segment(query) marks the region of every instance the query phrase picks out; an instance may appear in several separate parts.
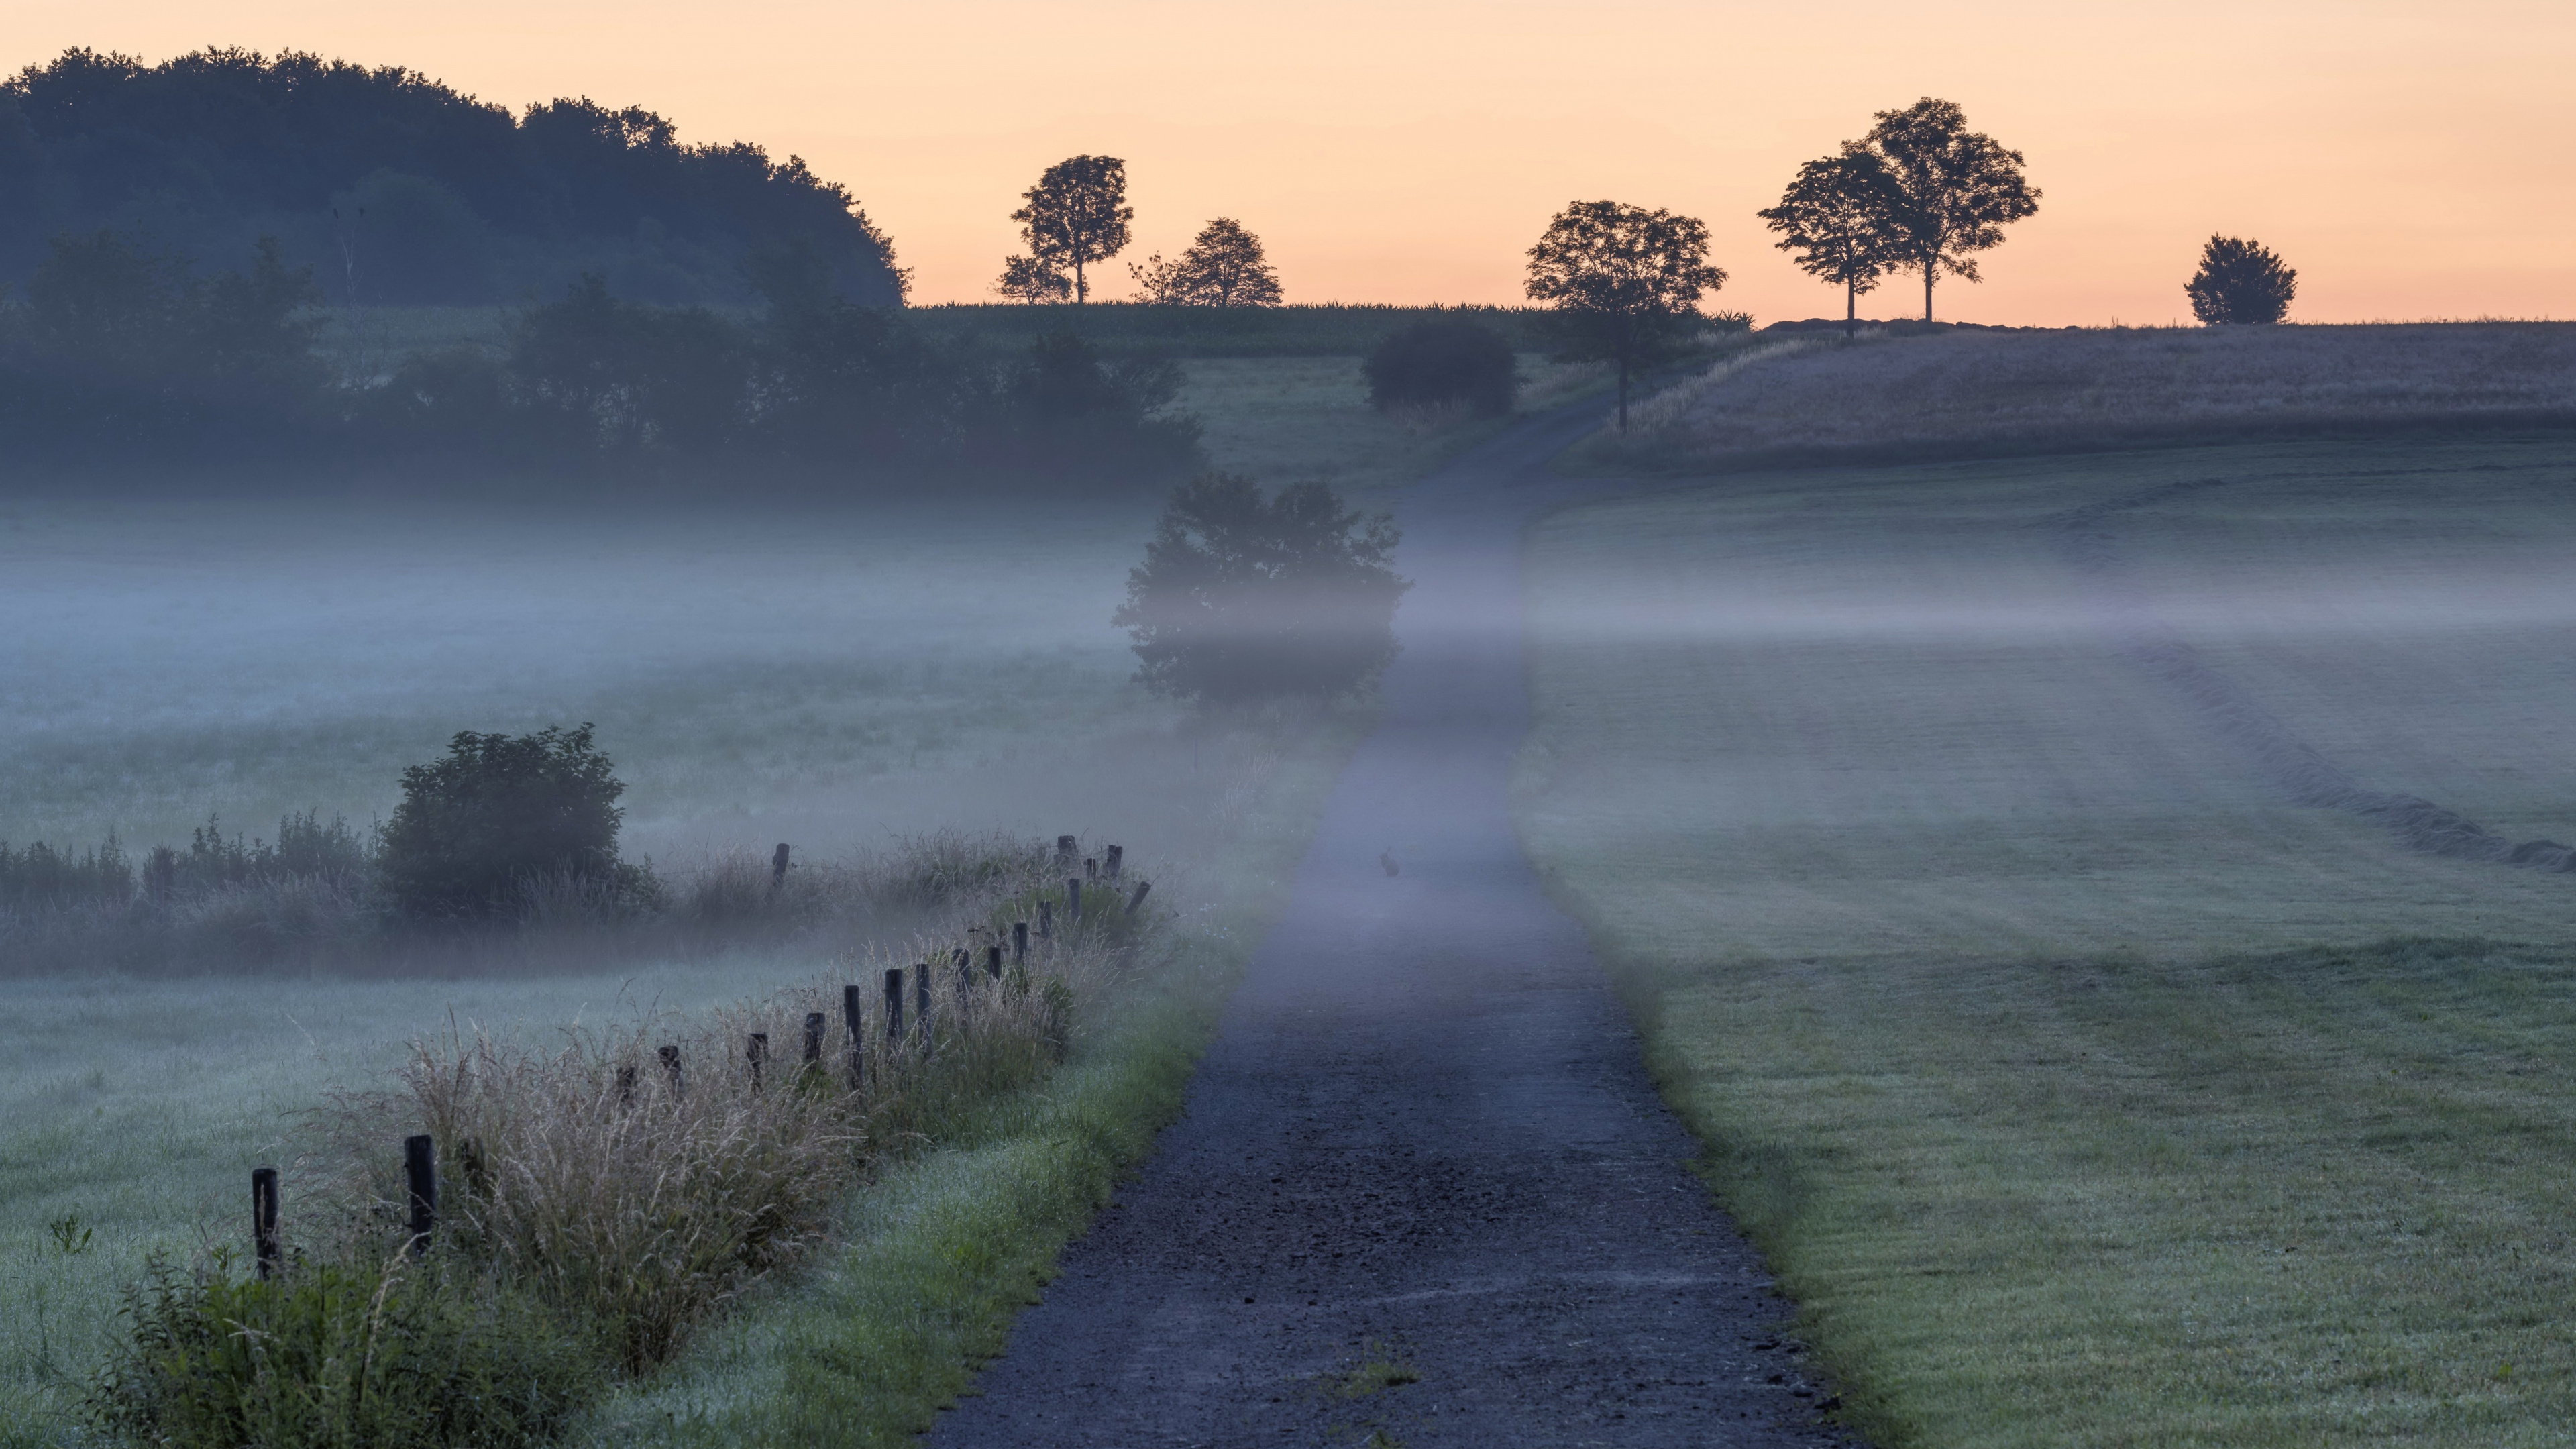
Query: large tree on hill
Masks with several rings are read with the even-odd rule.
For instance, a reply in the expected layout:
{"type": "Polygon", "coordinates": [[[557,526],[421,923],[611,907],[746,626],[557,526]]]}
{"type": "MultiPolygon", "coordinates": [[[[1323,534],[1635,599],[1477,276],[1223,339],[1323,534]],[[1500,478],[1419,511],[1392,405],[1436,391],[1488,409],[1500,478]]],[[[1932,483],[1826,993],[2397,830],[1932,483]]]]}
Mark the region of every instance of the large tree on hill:
{"type": "Polygon", "coordinates": [[[1074,301],[1079,306],[1087,301],[1087,265],[1108,260],[1129,244],[1133,209],[1126,204],[1126,181],[1123,159],[1079,154],[1046,169],[1010,219],[1021,224],[1029,257],[1045,268],[1072,272],[1074,301]]]}
{"type": "Polygon", "coordinates": [[[2296,273],[2277,254],[2253,241],[2213,235],[2205,246],[2199,269],[2185,286],[2196,318],[2205,324],[2272,324],[2281,321],[2296,292],[2296,273]]]}
{"type": "Polygon", "coordinates": [[[1128,268],[1146,302],[1169,305],[1240,306],[1278,306],[1282,300],[1282,289],[1257,237],[1235,220],[1219,217],[1208,223],[1178,259],[1167,262],[1158,254],[1128,268]]]}
{"type": "Polygon", "coordinates": [[[1529,298],[1554,304],[1558,315],[1561,355],[1569,359],[1614,362],[1618,372],[1618,426],[1627,427],[1630,380],[1637,369],[1664,357],[1705,324],[1696,309],[1701,296],[1722,286],[1727,274],[1706,261],[1707,229],[1699,219],[1607,201],[1573,203],[1556,215],[1530,253],[1525,289],[1529,298]]]}
{"type": "Polygon", "coordinates": [[[1856,331],[1856,299],[1897,265],[1888,218],[1898,200],[1889,173],[1878,155],[1860,144],[1847,142],[1837,154],[1804,163],[1777,206],[1757,213],[1771,230],[1782,235],[1777,247],[1797,253],[1796,264],[1811,275],[1846,288],[1846,336],[1856,331]]]}
{"type": "Polygon", "coordinates": [[[2027,184],[2022,153],[2005,148],[1985,134],[1968,131],[1962,109],[1952,102],[1927,97],[1902,110],[1878,112],[1865,144],[1883,166],[1891,184],[1891,206],[1883,220],[1882,240],[1899,266],[1919,270],[1923,277],[1926,321],[1932,320],[1934,285],[1943,272],[1973,282],[1981,280],[1973,254],[2000,244],[2003,226],[2034,214],[2042,193],[2027,184]]]}

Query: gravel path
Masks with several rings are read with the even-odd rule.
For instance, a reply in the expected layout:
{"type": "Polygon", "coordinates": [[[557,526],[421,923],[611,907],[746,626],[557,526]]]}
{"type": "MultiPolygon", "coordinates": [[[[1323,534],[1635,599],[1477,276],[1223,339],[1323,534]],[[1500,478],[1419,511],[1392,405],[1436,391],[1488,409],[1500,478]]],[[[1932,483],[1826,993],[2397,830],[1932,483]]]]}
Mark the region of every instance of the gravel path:
{"type": "Polygon", "coordinates": [[[1651,1089],[1632,1029],[1576,927],[1550,904],[1524,857],[1507,812],[1506,779],[1528,722],[1519,590],[1520,533],[1531,516],[1584,488],[1537,467],[1599,420],[1594,404],[1547,413],[1469,454],[1407,495],[1403,570],[1418,583],[1399,620],[1405,651],[1386,681],[1387,718],[1338,783],[1283,918],[1266,941],[1194,1081],[1185,1113],[1016,1328],[1011,1346],[929,1438],[945,1446],[1464,1445],[1841,1445],[1777,1330],[1789,1307],[1685,1163],[1697,1148],[1651,1089]],[[1419,1380],[1377,1389],[1369,1363],[1403,1365],[1419,1380]]]}

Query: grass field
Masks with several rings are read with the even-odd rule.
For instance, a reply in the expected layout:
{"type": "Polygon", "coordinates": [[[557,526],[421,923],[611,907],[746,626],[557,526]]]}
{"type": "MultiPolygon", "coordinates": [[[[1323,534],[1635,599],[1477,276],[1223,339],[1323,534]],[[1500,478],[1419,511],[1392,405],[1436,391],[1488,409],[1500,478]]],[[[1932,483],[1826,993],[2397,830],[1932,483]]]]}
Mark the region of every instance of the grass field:
{"type": "MultiPolygon", "coordinates": [[[[17,502],[0,506],[0,595],[16,624],[0,647],[0,837],[86,844],[114,829],[131,847],[177,838],[209,817],[265,835],[284,811],[341,812],[362,826],[391,809],[402,767],[430,758],[457,729],[514,731],[591,719],[628,785],[627,849],[669,872],[785,839],[814,861],[944,828],[1121,841],[1196,942],[1194,961],[1219,983],[1258,924],[1360,719],[1341,714],[1206,727],[1131,688],[1125,638],[1108,624],[1160,499],[1042,495],[1005,506],[886,505],[841,511],[454,509],[394,502],[17,502]]],[[[732,1001],[814,973],[842,942],[797,953],[736,953],[510,981],[8,979],[0,1021],[0,1341],[0,1443],[54,1443],[145,1254],[236,1232],[246,1168],[294,1149],[300,1113],[385,1071],[407,1040],[458,1019],[512,1032],[732,1001]]],[[[907,1433],[994,1334],[1184,1082],[1216,987],[1176,985],[1022,1112],[972,1124],[954,1159],[935,1153],[848,1209],[848,1251],[910,1275],[863,1274],[883,1315],[837,1320],[859,1337],[947,1314],[955,1333],[907,1338],[909,1358],[877,1364],[912,1387],[835,1421],[848,1443],[907,1433]],[[968,1195],[951,1210],[903,1208],[941,1191],[968,1195]]],[[[1212,462],[1271,481],[1321,476],[1370,499],[1476,429],[1408,431],[1368,412],[1350,359],[1201,363],[1189,403],[1209,419],[1212,462]]],[[[797,1336],[761,1335],[747,1320],[717,1374],[755,1382],[797,1336]]]]}
{"type": "Polygon", "coordinates": [[[2576,444],[2548,436],[2392,445],[2288,445],[1744,477],[1563,513],[1534,531],[1530,574],[1538,725],[1519,780],[1524,834],[1631,991],[1668,1093],[1712,1147],[1712,1181],[1772,1254],[1855,1421],[1883,1445],[2559,1443],[2576,1404],[2576,1350],[2556,1322],[2576,1269],[2576,1092],[2556,1066],[2576,1050],[2576,886],[2564,876],[2414,853],[2371,821],[2291,803],[2198,704],[2122,653],[2123,632],[2159,620],[2289,729],[2373,789],[2419,793],[2515,838],[2576,836],[2576,786],[2555,727],[2575,703],[2576,592],[2559,565],[2576,525],[2576,444]],[[2070,511],[2109,500],[2119,577],[2088,572],[2070,546],[2070,511]]]}

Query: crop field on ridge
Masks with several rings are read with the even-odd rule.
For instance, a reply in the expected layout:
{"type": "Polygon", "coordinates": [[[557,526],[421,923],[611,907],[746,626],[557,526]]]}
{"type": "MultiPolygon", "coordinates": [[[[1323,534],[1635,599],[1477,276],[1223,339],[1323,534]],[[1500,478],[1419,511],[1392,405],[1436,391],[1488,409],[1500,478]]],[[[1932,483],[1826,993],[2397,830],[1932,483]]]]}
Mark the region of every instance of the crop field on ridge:
{"type": "Polygon", "coordinates": [[[2554,1443],[2576,1403],[2576,1355],[2557,1326],[2576,1273],[2576,1094],[2560,1066],[2576,1048],[2576,887],[2565,874],[2419,852],[2372,819],[2296,802],[2207,705],[2140,659],[2140,637],[2177,638],[2272,720],[2370,790],[2423,796],[2512,841],[2576,838],[2563,723],[2576,703],[2576,595],[2562,564],[2576,535],[2576,447],[2549,436],[2370,444],[2310,443],[1734,477],[1566,511],[1534,529],[1529,577],[1536,726],[1518,784],[1523,835],[1629,991],[1666,1092],[1712,1148],[1712,1181],[1771,1256],[1860,1427],[1880,1444],[2554,1443]]]}

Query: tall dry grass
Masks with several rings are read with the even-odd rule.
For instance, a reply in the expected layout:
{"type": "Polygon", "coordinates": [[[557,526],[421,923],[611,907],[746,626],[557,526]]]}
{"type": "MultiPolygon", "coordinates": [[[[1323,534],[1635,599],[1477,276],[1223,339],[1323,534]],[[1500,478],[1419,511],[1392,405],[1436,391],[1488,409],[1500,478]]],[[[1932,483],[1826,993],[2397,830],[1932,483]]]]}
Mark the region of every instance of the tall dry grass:
{"type": "Polygon", "coordinates": [[[1914,456],[2424,425],[2576,422],[2576,323],[2478,322],[2324,326],[1960,331],[1905,337],[1866,333],[1857,341],[1805,338],[1736,357],[1657,396],[1635,412],[1626,435],[1605,434],[1590,445],[1596,457],[1664,468],[1744,467],[1813,459],[1914,456]]]}

